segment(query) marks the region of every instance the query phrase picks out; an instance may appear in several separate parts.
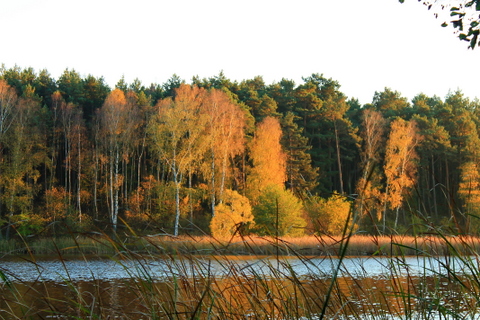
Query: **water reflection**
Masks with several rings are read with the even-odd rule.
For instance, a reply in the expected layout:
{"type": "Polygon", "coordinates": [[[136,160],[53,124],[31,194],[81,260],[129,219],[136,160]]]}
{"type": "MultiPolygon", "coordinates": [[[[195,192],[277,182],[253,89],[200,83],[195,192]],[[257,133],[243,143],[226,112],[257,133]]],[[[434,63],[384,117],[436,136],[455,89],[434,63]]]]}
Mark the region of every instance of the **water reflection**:
{"type": "Polygon", "coordinates": [[[216,276],[224,276],[237,269],[252,275],[276,276],[280,274],[288,274],[292,272],[301,277],[310,275],[330,277],[333,271],[339,268],[344,273],[355,278],[364,277],[376,277],[388,274],[425,276],[439,276],[446,275],[450,272],[470,274],[478,265],[474,257],[470,258],[438,257],[433,258],[419,257],[404,257],[400,258],[378,257],[358,257],[346,258],[341,261],[337,258],[305,258],[283,257],[279,259],[268,257],[232,256],[215,258],[209,257],[198,257],[186,259],[176,259],[173,263],[167,259],[146,259],[124,260],[92,258],[80,260],[74,258],[65,260],[39,259],[33,261],[16,259],[0,261],[0,269],[13,280],[28,281],[40,280],[47,281],[62,281],[66,279],[74,281],[102,279],[111,280],[148,276],[159,280],[167,278],[178,273],[193,276],[198,273],[216,276]]]}
{"type": "Polygon", "coordinates": [[[221,311],[224,319],[241,319],[258,318],[259,314],[269,318],[281,319],[306,317],[313,319],[324,312],[331,318],[338,318],[345,315],[360,318],[365,314],[370,319],[409,315],[430,309],[432,319],[446,310],[459,313],[475,311],[478,297],[475,293],[475,285],[468,276],[476,265],[476,260],[462,260],[446,257],[432,259],[412,257],[402,258],[348,258],[341,261],[335,258],[317,258],[299,259],[288,257],[277,259],[270,257],[197,257],[193,259],[166,259],[116,260],[112,259],[58,260],[40,259],[36,261],[14,260],[0,262],[0,271],[6,276],[1,285],[0,318],[45,318],[63,315],[84,319],[96,316],[124,319],[181,318],[208,318],[208,312],[221,311]],[[338,278],[332,281],[332,273],[339,269],[338,278]],[[457,278],[452,281],[452,270],[457,278]]]}

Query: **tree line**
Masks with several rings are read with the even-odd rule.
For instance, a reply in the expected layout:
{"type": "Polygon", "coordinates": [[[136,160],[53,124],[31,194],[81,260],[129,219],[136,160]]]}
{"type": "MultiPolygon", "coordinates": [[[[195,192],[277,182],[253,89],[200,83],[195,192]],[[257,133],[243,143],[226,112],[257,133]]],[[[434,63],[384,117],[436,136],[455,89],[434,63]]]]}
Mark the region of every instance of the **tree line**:
{"type": "Polygon", "coordinates": [[[371,103],[363,105],[341,92],[339,82],[314,73],[299,84],[287,79],[267,85],[260,76],[239,82],[229,80],[222,72],[210,78],[194,78],[188,83],[174,74],[166,83],[146,86],[138,79],[128,84],[123,78],[111,89],[102,77],[82,76],[74,70],[67,70],[56,80],[45,70],[15,67],[8,69],[2,66],[0,76],[0,238],[5,239],[17,234],[59,235],[67,231],[87,231],[95,228],[119,232],[130,228],[139,232],[178,234],[210,234],[224,236],[247,232],[265,235],[340,234],[347,223],[359,232],[382,234],[399,233],[418,234],[436,226],[462,233],[477,234],[479,230],[480,186],[478,116],[479,102],[469,100],[459,91],[448,94],[445,99],[419,94],[410,102],[398,92],[388,88],[375,93],[371,103]]]}

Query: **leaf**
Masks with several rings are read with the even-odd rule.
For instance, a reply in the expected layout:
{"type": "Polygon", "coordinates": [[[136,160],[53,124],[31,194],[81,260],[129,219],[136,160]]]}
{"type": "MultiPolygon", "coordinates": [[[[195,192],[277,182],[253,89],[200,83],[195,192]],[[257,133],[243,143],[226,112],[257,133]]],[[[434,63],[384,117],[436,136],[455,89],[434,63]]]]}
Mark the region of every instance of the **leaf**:
{"type": "Polygon", "coordinates": [[[480,0],[476,0],[475,3],[476,1],[476,11],[480,11],[480,0]]]}
{"type": "Polygon", "coordinates": [[[449,25],[445,22],[444,22],[440,25],[443,27],[447,27],[449,25]]]}
{"type": "Polygon", "coordinates": [[[399,0],[400,3],[404,3],[404,0],[399,0]]]}
{"type": "Polygon", "coordinates": [[[474,28],[478,26],[479,24],[479,22],[477,21],[473,21],[473,23],[472,21],[470,25],[472,29],[473,28],[474,28]]]}
{"type": "Polygon", "coordinates": [[[473,36],[470,43],[470,48],[474,49],[477,43],[478,35],[479,34],[477,34],[473,36]]]}
{"type": "Polygon", "coordinates": [[[454,20],[452,21],[451,21],[453,25],[454,28],[459,28],[460,31],[463,31],[463,21],[461,20],[454,20]]]}

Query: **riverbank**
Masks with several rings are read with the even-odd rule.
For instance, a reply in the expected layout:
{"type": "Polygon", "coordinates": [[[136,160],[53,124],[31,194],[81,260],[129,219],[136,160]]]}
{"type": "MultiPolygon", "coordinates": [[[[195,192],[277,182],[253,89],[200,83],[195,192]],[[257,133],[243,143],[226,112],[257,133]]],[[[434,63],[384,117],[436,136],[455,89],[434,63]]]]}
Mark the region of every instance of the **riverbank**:
{"type": "Polygon", "coordinates": [[[480,238],[468,236],[447,237],[435,236],[423,236],[419,237],[405,236],[379,236],[355,235],[348,237],[328,237],[308,236],[295,238],[291,237],[283,237],[279,238],[251,236],[226,239],[218,239],[207,236],[187,236],[155,235],[139,237],[116,237],[115,239],[104,234],[80,234],[75,236],[53,238],[20,239],[4,240],[0,241],[0,255],[5,256],[28,254],[57,255],[70,254],[89,254],[108,255],[122,253],[155,254],[179,254],[200,255],[204,254],[235,255],[292,255],[315,256],[387,256],[471,254],[480,252],[480,238]]]}
{"type": "Polygon", "coordinates": [[[84,234],[63,238],[0,242],[0,319],[74,318],[83,319],[240,319],[349,319],[360,320],[407,319],[478,319],[478,309],[480,278],[477,256],[480,240],[472,237],[458,237],[352,236],[347,238],[319,237],[286,238],[242,237],[221,240],[208,237],[174,237],[167,235],[158,235],[139,237],[112,238],[101,234],[84,234]]]}

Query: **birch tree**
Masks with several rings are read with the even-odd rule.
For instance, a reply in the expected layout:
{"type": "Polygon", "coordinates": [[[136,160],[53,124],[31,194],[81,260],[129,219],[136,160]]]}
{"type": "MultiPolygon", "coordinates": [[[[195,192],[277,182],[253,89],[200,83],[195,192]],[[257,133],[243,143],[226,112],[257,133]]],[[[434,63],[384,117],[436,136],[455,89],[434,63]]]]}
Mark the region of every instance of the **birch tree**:
{"type": "Polygon", "coordinates": [[[175,188],[175,211],[174,234],[176,237],[179,233],[180,219],[181,215],[180,204],[180,191],[182,184],[183,177],[197,159],[202,157],[206,146],[204,133],[206,122],[206,117],[202,114],[201,110],[206,98],[206,92],[204,89],[183,84],[179,88],[175,90],[175,98],[169,97],[158,102],[156,106],[156,112],[149,123],[148,131],[152,141],[153,147],[162,161],[166,163],[173,177],[173,181],[175,188]]]}
{"type": "Polygon", "coordinates": [[[244,129],[246,124],[244,113],[238,104],[234,103],[228,95],[224,91],[217,89],[212,89],[208,94],[203,108],[206,118],[206,137],[208,144],[207,158],[205,171],[209,177],[211,192],[211,204],[212,216],[215,216],[215,208],[217,204],[217,193],[218,195],[218,203],[222,203],[227,178],[229,174],[229,167],[230,159],[240,154],[244,151],[245,139],[244,129]]]}
{"type": "Polygon", "coordinates": [[[11,127],[14,120],[17,109],[16,107],[18,98],[14,88],[10,87],[5,80],[0,79],[0,158],[3,153],[3,147],[4,139],[5,135],[11,127]]]}
{"type": "Polygon", "coordinates": [[[386,123],[380,112],[370,109],[366,109],[363,114],[361,137],[362,139],[362,150],[360,154],[362,170],[362,175],[357,183],[358,203],[358,214],[363,218],[365,205],[373,218],[380,218],[381,216],[381,210],[377,210],[377,199],[380,195],[380,184],[378,175],[375,170],[376,166],[380,164],[381,158],[380,151],[384,146],[384,134],[386,123]],[[372,216],[377,212],[380,216],[374,217],[372,216]]]}
{"type": "MultiPolygon", "coordinates": [[[[37,186],[37,182],[40,177],[40,173],[37,168],[44,161],[46,161],[46,155],[42,147],[45,141],[42,141],[43,135],[39,130],[40,128],[34,125],[39,118],[40,108],[38,102],[30,97],[32,93],[31,88],[26,88],[25,98],[20,98],[16,107],[18,112],[9,130],[6,142],[8,152],[0,165],[2,166],[2,175],[0,181],[0,186],[2,190],[0,197],[5,206],[7,219],[10,223],[9,226],[14,225],[24,228],[29,224],[29,220],[33,219],[33,205],[35,195],[38,190],[37,186]]],[[[10,226],[6,231],[6,237],[9,238],[10,234],[10,226]]]]}
{"type": "Polygon", "coordinates": [[[387,143],[386,150],[384,170],[386,178],[386,183],[385,198],[383,220],[383,231],[385,231],[386,225],[386,214],[387,206],[396,212],[394,227],[395,230],[398,224],[399,210],[403,203],[405,194],[415,185],[417,168],[416,165],[417,154],[415,149],[420,141],[417,126],[415,121],[408,121],[398,118],[391,123],[391,129],[387,143]]]}
{"type": "Polygon", "coordinates": [[[124,176],[121,171],[120,163],[123,158],[128,156],[128,146],[134,125],[133,121],[130,121],[133,114],[132,105],[127,102],[124,92],[119,89],[114,89],[107,97],[102,107],[99,111],[101,134],[103,139],[104,149],[108,160],[108,196],[110,221],[115,232],[116,230],[119,211],[119,202],[120,188],[122,185],[124,176]]]}
{"type": "MultiPolygon", "coordinates": [[[[16,93],[14,89],[8,85],[6,81],[0,78],[0,178],[3,174],[3,166],[1,165],[4,161],[4,151],[6,140],[6,134],[10,129],[15,119],[17,102],[18,98],[16,93]]],[[[6,199],[1,199],[5,197],[0,197],[0,218],[2,215],[2,202],[6,199]]],[[[0,194],[3,194],[4,192],[2,184],[0,182],[0,194]]]]}

